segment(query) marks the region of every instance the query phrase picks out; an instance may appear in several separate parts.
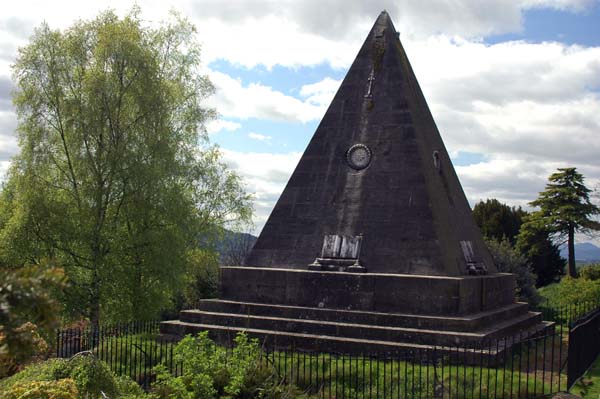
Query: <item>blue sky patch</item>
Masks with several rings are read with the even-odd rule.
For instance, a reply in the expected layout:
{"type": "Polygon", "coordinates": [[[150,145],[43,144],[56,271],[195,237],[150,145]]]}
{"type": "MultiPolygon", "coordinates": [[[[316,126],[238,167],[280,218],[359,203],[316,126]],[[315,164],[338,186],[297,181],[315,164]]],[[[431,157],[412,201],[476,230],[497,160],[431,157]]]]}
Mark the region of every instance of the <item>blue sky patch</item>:
{"type": "Polygon", "coordinates": [[[554,41],[572,45],[577,44],[587,46],[600,46],[600,4],[596,3],[587,9],[580,12],[567,11],[545,8],[540,8],[530,9],[524,12],[523,18],[524,22],[522,31],[513,33],[499,35],[495,35],[485,38],[485,43],[494,44],[514,40],[525,40],[529,42],[535,42],[554,41]]]}

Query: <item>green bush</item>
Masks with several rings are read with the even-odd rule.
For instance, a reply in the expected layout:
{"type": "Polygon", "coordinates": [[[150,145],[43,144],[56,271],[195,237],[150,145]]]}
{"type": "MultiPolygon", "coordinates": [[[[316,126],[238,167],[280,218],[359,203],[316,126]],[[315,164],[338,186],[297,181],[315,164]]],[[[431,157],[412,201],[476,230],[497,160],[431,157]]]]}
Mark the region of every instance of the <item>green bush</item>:
{"type": "Polygon", "coordinates": [[[516,295],[520,301],[525,301],[534,306],[540,302],[540,297],[535,286],[536,280],[536,276],[531,272],[530,265],[526,257],[512,246],[508,240],[497,241],[493,240],[485,240],[488,247],[499,272],[514,273],[516,277],[516,295]]]}
{"type": "Polygon", "coordinates": [[[78,390],[94,397],[101,397],[103,392],[110,397],[114,397],[118,393],[115,381],[115,377],[106,364],[95,359],[90,356],[79,356],[69,361],[59,362],[53,370],[53,377],[57,380],[67,378],[73,378],[77,386],[78,390]]]}
{"type": "Polygon", "coordinates": [[[0,397],[4,398],[12,392],[19,392],[25,387],[39,390],[40,395],[31,397],[50,398],[74,398],[78,397],[93,398],[102,398],[102,392],[112,398],[141,398],[146,397],[140,387],[134,382],[123,377],[118,377],[113,374],[105,363],[91,357],[78,356],[70,360],[60,359],[52,359],[44,362],[33,364],[22,371],[10,377],[0,381],[0,397]],[[69,383],[60,381],[70,381],[74,384],[75,390],[74,396],[43,396],[44,389],[56,395],[71,392],[69,383]]]}
{"type": "Polygon", "coordinates": [[[590,264],[584,266],[579,269],[579,277],[584,279],[591,280],[600,280],[600,264],[590,264]]]}
{"type": "Polygon", "coordinates": [[[14,384],[10,388],[2,393],[2,399],[78,399],[78,391],[75,382],[71,379],[62,379],[55,381],[25,381],[14,384]]]}
{"type": "Polygon", "coordinates": [[[25,365],[40,356],[44,356],[48,348],[46,341],[58,325],[58,318],[59,304],[53,297],[54,291],[64,288],[66,284],[63,269],[53,268],[44,260],[40,265],[17,267],[10,267],[3,265],[0,269],[0,378],[12,375],[25,365]]]}
{"type": "Polygon", "coordinates": [[[600,300],[600,280],[592,280],[584,278],[575,278],[565,277],[558,283],[552,284],[542,288],[539,291],[540,295],[545,298],[548,306],[553,307],[558,307],[579,304],[583,302],[594,302],[600,300]]]}
{"type": "Polygon", "coordinates": [[[238,334],[234,341],[235,346],[229,354],[227,349],[219,346],[209,339],[207,332],[203,332],[194,337],[188,335],[175,346],[173,359],[175,363],[182,365],[183,374],[179,376],[173,376],[164,365],[160,365],[155,368],[157,375],[156,380],[152,387],[152,397],[163,399],[169,398],[188,399],[201,398],[205,399],[254,398],[300,398],[304,396],[295,386],[283,384],[277,375],[266,362],[262,361],[261,350],[256,339],[250,341],[245,334],[238,334]]]}
{"type": "Polygon", "coordinates": [[[147,333],[141,333],[115,337],[105,337],[93,351],[99,359],[109,362],[113,371],[118,374],[122,375],[126,374],[136,381],[140,381],[147,377],[143,373],[150,370],[162,362],[165,363],[169,362],[171,354],[169,349],[172,344],[157,345],[157,334],[147,333]],[[143,367],[130,368],[132,362],[139,365],[143,364],[143,367]]]}

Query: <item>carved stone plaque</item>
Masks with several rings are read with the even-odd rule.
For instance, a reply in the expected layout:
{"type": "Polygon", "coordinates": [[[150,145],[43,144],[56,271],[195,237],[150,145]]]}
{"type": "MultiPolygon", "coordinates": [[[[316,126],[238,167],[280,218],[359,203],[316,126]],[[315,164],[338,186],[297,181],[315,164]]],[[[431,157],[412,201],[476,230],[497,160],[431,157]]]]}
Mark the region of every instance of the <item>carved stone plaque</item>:
{"type": "Polygon", "coordinates": [[[357,259],[359,254],[359,249],[360,241],[361,237],[357,236],[352,236],[345,235],[343,238],[341,247],[340,252],[340,257],[343,258],[357,259]]]}
{"type": "Polygon", "coordinates": [[[349,166],[356,170],[360,170],[366,168],[369,164],[371,160],[371,151],[366,145],[362,144],[355,144],[349,148],[346,154],[346,158],[349,166]]]}

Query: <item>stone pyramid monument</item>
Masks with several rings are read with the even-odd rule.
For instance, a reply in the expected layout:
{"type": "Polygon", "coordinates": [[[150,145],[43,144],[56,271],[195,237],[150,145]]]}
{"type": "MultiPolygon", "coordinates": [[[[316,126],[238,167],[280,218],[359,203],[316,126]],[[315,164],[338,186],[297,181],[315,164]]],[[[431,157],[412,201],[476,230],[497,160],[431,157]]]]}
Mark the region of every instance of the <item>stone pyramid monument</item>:
{"type": "Polygon", "coordinates": [[[242,330],[280,346],[293,345],[297,348],[345,351],[390,351],[422,345],[448,345],[478,343],[488,339],[506,337],[519,331],[524,337],[550,327],[538,313],[528,311],[528,304],[515,302],[515,281],[513,275],[498,272],[471,214],[471,210],[432,116],[389,15],[384,10],[377,19],[270,216],[244,266],[221,267],[221,299],[202,300],[198,309],[183,311],[179,320],[162,323],[162,332],[179,335],[207,329],[217,338],[227,340],[242,330]]]}

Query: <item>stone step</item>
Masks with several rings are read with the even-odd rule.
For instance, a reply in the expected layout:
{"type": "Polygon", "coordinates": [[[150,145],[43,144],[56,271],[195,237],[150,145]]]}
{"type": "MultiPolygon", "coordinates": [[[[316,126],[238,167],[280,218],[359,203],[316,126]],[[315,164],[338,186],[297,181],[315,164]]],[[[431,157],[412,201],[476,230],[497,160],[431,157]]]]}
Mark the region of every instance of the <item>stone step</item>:
{"type": "MultiPolygon", "coordinates": [[[[220,343],[230,345],[237,333],[243,332],[254,338],[259,339],[264,347],[301,351],[371,355],[401,353],[410,354],[420,350],[420,356],[426,351],[432,351],[439,356],[441,354],[459,357],[457,361],[475,364],[488,364],[502,360],[508,347],[514,344],[515,340],[508,340],[498,345],[489,345],[477,348],[427,345],[425,344],[383,341],[360,338],[354,338],[261,329],[192,323],[176,320],[161,322],[161,334],[181,337],[187,334],[195,334],[201,331],[208,331],[211,338],[220,343]]],[[[553,326],[548,322],[542,322],[519,334],[522,339],[543,333],[553,326]]]]}
{"type": "Polygon", "coordinates": [[[343,321],[348,323],[397,327],[419,328],[454,331],[472,331],[482,329],[500,321],[514,318],[527,313],[528,303],[515,303],[493,310],[462,316],[436,316],[349,310],[281,305],[232,301],[215,299],[206,299],[199,302],[198,309],[209,312],[242,314],[247,315],[328,321],[343,321]]]}
{"type": "Polygon", "coordinates": [[[537,313],[529,312],[501,323],[497,323],[493,328],[483,331],[468,332],[387,326],[358,324],[344,322],[273,317],[227,313],[210,312],[199,310],[189,310],[180,312],[180,320],[184,322],[206,325],[216,325],[228,327],[238,327],[265,330],[354,338],[382,341],[401,342],[411,342],[435,345],[443,345],[472,344],[495,338],[506,336],[514,331],[521,330],[533,326],[541,321],[541,316],[537,313]]]}
{"type": "Polygon", "coordinates": [[[543,317],[541,312],[528,311],[525,315],[502,321],[494,325],[478,331],[480,333],[484,335],[486,340],[495,340],[506,337],[510,337],[518,334],[523,331],[528,331],[543,322],[543,317]]]}

